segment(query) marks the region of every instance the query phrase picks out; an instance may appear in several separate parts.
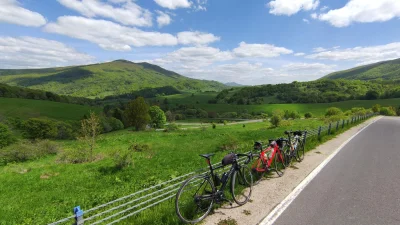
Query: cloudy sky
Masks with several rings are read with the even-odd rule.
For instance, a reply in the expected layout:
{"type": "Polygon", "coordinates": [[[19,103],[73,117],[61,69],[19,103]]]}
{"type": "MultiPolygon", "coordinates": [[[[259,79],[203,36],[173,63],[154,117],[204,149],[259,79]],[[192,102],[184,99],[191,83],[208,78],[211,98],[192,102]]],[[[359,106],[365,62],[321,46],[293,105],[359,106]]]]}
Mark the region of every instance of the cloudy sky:
{"type": "Polygon", "coordinates": [[[223,82],[235,82],[249,85],[313,80],[334,71],[388,59],[400,58],[400,0],[45,0],[0,0],[0,68],[37,68],[94,63],[123,59],[139,62],[146,61],[194,78],[215,80],[223,82]]]}

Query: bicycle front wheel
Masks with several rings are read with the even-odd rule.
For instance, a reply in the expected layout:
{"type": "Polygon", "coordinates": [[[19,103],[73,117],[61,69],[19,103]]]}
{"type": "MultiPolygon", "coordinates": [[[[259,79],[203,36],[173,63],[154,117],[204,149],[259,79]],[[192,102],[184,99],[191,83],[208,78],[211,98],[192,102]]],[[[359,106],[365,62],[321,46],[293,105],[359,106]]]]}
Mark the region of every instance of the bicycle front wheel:
{"type": "Polygon", "coordinates": [[[254,160],[251,166],[251,170],[253,179],[253,185],[257,185],[262,179],[263,178],[265,173],[267,169],[267,167],[266,165],[261,158],[257,155],[258,156],[254,156],[254,160]]]}
{"type": "Polygon", "coordinates": [[[299,141],[299,142],[296,149],[296,158],[298,162],[302,162],[300,161],[304,160],[305,152],[305,147],[303,141],[299,141]]]}
{"type": "Polygon", "coordinates": [[[285,155],[283,151],[279,152],[276,152],[274,159],[274,164],[275,170],[277,174],[279,177],[283,176],[285,167],[284,160],[285,162],[285,155]]]}
{"type": "Polygon", "coordinates": [[[196,223],[202,220],[209,214],[212,209],[214,201],[215,187],[209,177],[204,175],[196,175],[186,180],[178,191],[176,197],[175,204],[176,212],[181,221],[188,223],[196,223]]]}
{"type": "Polygon", "coordinates": [[[237,170],[233,172],[231,182],[231,190],[232,196],[235,202],[239,205],[243,205],[249,201],[250,199],[251,193],[252,191],[253,179],[251,171],[247,166],[243,166],[237,170]]]}

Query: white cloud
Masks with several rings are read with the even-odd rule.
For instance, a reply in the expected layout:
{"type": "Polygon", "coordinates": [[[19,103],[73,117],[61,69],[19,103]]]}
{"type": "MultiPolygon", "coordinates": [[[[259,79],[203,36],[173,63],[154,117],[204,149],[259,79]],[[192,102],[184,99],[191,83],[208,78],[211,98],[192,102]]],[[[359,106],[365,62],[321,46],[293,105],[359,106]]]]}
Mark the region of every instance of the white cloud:
{"type": "Polygon", "coordinates": [[[293,51],[285,48],[283,47],[277,47],[273,45],[265,44],[248,44],[244,42],[241,42],[238,48],[233,49],[233,53],[238,57],[242,58],[245,57],[261,57],[266,58],[275,57],[279,56],[283,54],[289,54],[293,53],[293,51]]]}
{"type": "Polygon", "coordinates": [[[319,15],[320,20],[329,22],[332,25],[336,27],[345,27],[351,24],[356,22],[361,23],[382,22],[390,20],[396,17],[400,17],[400,0],[350,0],[344,7],[337,9],[331,10],[326,13],[319,15]]]}
{"type": "Polygon", "coordinates": [[[307,56],[307,58],[324,60],[345,61],[368,62],[375,62],[384,60],[388,60],[398,58],[400,58],[400,42],[395,42],[389,44],[383,45],[364,47],[359,47],[343,49],[337,48],[340,46],[336,46],[333,50],[325,51],[313,54],[307,56]]]}
{"type": "Polygon", "coordinates": [[[26,26],[38,27],[43,25],[46,24],[46,19],[40,14],[36,12],[31,11],[20,6],[19,2],[16,0],[1,0],[0,5],[0,22],[7,23],[15,24],[19,25],[26,26]]]}
{"type": "Polygon", "coordinates": [[[12,37],[0,37],[0,64],[2,68],[37,68],[83,64],[89,63],[93,61],[95,57],[76,51],[75,49],[71,48],[60,42],[45,39],[30,37],[20,37],[16,38],[12,37]]]}
{"type": "Polygon", "coordinates": [[[196,11],[207,11],[207,9],[205,5],[206,5],[208,0],[196,0],[197,4],[198,5],[194,5],[195,12],[196,11]]]}
{"type": "Polygon", "coordinates": [[[274,0],[267,3],[270,8],[270,13],[276,15],[285,15],[289,16],[297,13],[302,10],[307,11],[311,10],[315,10],[318,6],[319,4],[319,0],[274,0]]]}
{"type": "Polygon", "coordinates": [[[324,6],[320,8],[321,13],[322,12],[327,10],[330,8],[328,6],[324,6]]]}
{"type": "Polygon", "coordinates": [[[308,24],[311,22],[307,19],[303,18],[303,22],[307,23],[308,24]]]}
{"type": "Polygon", "coordinates": [[[209,33],[205,33],[197,31],[191,32],[193,31],[187,31],[185,32],[181,32],[177,34],[178,41],[180,44],[189,45],[193,44],[194,45],[203,45],[211,43],[220,40],[220,37],[218,37],[213,34],[209,33]]]}
{"type": "Polygon", "coordinates": [[[157,10],[156,12],[158,13],[157,20],[158,26],[161,27],[166,26],[164,25],[169,25],[172,21],[171,17],[168,14],[157,10]]]}
{"type": "Polygon", "coordinates": [[[136,4],[131,0],[109,0],[109,3],[105,3],[98,0],[58,0],[58,2],[67,7],[76,11],[87,17],[93,18],[98,17],[109,18],[114,20],[125,25],[144,26],[152,26],[152,17],[151,12],[147,10],[142,8],[136,4]],[[118,5],[113,5],[110,3],[118,3],[118,5]]]}
{"type": "Polygon", "coordinates": [[[320,47],[316,47],[318,48],[313,48],[313,52],[320,52],[327,51],[327,49],[320,47]]]}
{"type": "Polygon", "coordinates": [[[282,67],[284,70],[289,71],[321,71],[319,72],[326,71],[333,71],[333,68],[337,66],[335,65],[328,65],[320,63],[291,63],[282,67]]]}
{"type": "Polygon", "coordinates": [[[191,6],[191,2],[187,0],[154,0],[159,6],[170,9],[175,10],[173,9],[182,8],[190,8],[191,6]]]}
{"type": "Polygon", "coordinates": [[[311,16],[311,18],[316,19],[318,18],[318,14],[316,13],[312,13],[311,16]]]}
{"type": "Polygon", "coordinates": [[[294,56],[304,56],[306,54],[302,52],[299,53],[295,53],[294,56]]]}

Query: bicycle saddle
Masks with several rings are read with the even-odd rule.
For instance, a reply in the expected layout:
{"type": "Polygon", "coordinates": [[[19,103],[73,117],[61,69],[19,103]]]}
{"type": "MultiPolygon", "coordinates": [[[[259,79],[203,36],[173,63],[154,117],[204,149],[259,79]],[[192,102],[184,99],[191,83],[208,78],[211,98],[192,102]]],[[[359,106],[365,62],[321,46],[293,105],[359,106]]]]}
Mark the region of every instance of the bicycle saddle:
{"type": "Polygon", "coordinates": [[[207,159],[208,159],[212,156],[216,154],[214,153],[210,153],[208,154],[200,154],[199,156],[203,157],[207,159]]]}

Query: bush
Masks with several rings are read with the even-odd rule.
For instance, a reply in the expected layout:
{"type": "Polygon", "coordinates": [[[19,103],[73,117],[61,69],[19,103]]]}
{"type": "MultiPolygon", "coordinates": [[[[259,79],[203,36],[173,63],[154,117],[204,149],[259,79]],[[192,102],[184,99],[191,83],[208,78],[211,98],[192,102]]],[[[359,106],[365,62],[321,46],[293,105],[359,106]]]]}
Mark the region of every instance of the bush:
{"type": "Polygon", "coordinates": [[[133,143],[129,146],[128,150],[134,152],[146,152],[151,150],[150,146],[146,144],[134,143],[133,143]]]}
{"type": "Polygon", "coordinates": [[[113,117],[109,117],[108,120],[108,122],[112,128],[113,131],[121,130],[124,129],[124,125],[121,120],[118,119],[113,117]]]}
{"type": "Polygon", "coordinates": [[[336,107],[331,107],[327,109],[326,112],[325,116],[328,117],[339,115],[341,115],[343,113],[342,110],[336,107]]]}
{"type": "Polygon", "coordinates": [[[396,113],[392,108],[388,107],[383,107],[380,109],[380,113],[381,115],[390,116],[396,116],[396,113]]]}
{"type": "Polygon", "coordinates": [[[224,125],[227,125],[228,122],[225,120],[223,122],[224,125]]]}
{"type": "Polygon", "coordinates": [[[151,106],[149,110],[149,112],[151,119],[151,123],[155,125],[155,128],[163,128],[165,123],[166,123],[166,116],[163,110],[162,110],[157,106],[151,106]]]}
{"type": "Polygon", "coordinates": [[[129,150],[125,150],[115,151],[113,154],[113,161],[116,168],[121,169],[127,167],[128,167],[133,164],[133,151],[131,151],[128,149],[129,150]]]}
{"type": "Polygon", "coordinates": [[[280,124],[282,120],[282,118],[278,115],[273,115],[270,120],[271,124],[275,127],[278,127],[280,124]]]}
{"type": "Polygon", "coordinates": [[[372,111],[375,113],[380,112],[380,110],[381,106],[379,104],[375,104],[372,108],[372,111]]]}
{"type": "Polygon", "coordinates": [[[185,118],[186,117],[182,114],[176,114],[175,116],[175,120],[184,120],[185,118]]]}
{"type": "Polygon", "coordinates": [[[56,138],[58,134],[57,131],[57,126],[55,122],[47,119],[32,118],[23,123],[23,134],[25,138],[32,139],[49,139],[56,138]]]}
{"type": "Polygon", "coordinates": [[[167,132],[179,130],[179,126],[178,125],[174,123],[169,123],[171,124],[168,124],[164,130],[164,132],[167,132]]]}
{"type": "Polygon", "coordinates": [[[216,129],[216,125],[213,121],[212,126],[213,127],[211,128],[216,129]]]}
{"type": "Polygon", "coordinates": [[[0,149],[9,145],[15,142],[16,140],[15,138],[8,128],[5,124],[0,123],[0,149]]]}
{"type": "Polygon", "coordinates": [[[299,113],[296,111],[291,111],[289,114],[289,118],[295,119],[299,119],[301,117],[299,113]]]}
{"type": "Polygon", "coordinates": [[[59,150],[59,146],[53,142],[46,140],[42,140],[40,141],[33,141],[35,142],[27,141],[22,141],[4,148],[0,154],[1,161],[6,163],[15,162],[22,162],[36,159],[44,157],[44,156],[56,154],[59,150]]]}
{"type": "Polygon", "coordinates": [[[308,119],[313,117],[313,114],[310,112],[308,112],[304,114],[304,116],[307,120],[308,119]]]}
{"type": "Polygon", "coordinates": [[[84,149],[80,148],[70,148],[72,149],[68,149],[61,151],[57,160],[58,162],[69,163],[75,164],[82,163],[90,161],[91,155],[90,157],[90,152],[84,149]]]}
{"type": "Polygon", "coordinates": [[[351,110],[353,115],[358,116],[362,116],[366,115],[366,109],[362,107],[353,107],[351,110]]]}
{"type": "Polygon", "coordinates": [[[76,137],[76,133],[73,128],[72,125],[69,124],[64,122],[57,122],[56,125],[57,130],[57,134],[55,138],[63,140],[66,139],[73,139],[76,137]]]}

